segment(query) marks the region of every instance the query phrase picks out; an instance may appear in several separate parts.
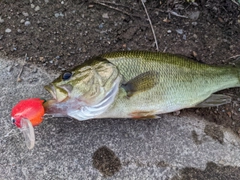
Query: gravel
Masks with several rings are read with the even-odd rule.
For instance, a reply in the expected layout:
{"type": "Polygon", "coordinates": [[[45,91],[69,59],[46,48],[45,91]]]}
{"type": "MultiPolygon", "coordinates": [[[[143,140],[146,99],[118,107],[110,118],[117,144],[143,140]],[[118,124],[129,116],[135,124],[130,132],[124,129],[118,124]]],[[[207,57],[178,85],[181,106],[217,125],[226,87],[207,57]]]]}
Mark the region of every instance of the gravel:
{"type": "Polygon", "coordinates": [[[9,28],[8,27],[5,31],[6,33],[10,33],[12,30],[9,28]]]}

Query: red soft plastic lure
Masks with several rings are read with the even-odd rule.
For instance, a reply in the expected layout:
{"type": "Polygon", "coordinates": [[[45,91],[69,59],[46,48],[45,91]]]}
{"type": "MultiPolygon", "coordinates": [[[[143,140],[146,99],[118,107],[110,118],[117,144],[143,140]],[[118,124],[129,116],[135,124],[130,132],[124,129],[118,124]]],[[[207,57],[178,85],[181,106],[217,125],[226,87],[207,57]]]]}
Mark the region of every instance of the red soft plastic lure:
{"type": "Polygon", "coordinates": [[[22,100],[12,108],[11,117],[12,121],[23,133],[27,147],[31,150],[34,146],[35,142],[35,136],[33,126],[39,125],[43,120],[44,111],[44,107],[43,106],[44,100],[37,98],[32,98],[30,99],[22,100]]]}

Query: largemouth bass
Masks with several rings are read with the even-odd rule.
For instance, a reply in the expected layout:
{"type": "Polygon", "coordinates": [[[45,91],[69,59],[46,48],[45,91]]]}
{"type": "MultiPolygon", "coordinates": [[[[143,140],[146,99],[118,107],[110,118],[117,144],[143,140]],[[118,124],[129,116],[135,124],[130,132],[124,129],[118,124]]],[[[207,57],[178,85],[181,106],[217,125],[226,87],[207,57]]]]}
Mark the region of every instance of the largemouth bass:
{"type": "Polygon", "coordinates": [[[182,56],[165,53],[138,51],[126,51],[124,52],[116,52],[104,54],[86,61],[84,63],[70,71],[65,72],[51,83],[45,87],[52,95],[54,99],[46,101],[45,106],[46,114],[51,114],[57,116],[68,116],[80,120],[84,120],[96,118],[152,118],[159,114],[171,112],[186,108],[197,107],[204,107],[217,106],[231,102],[231,97],[220,94],[212,94],[220,90],[233,87],[240,87],[240,69],[232,66],[217,66],[209,65],[197,62],[182,56]]]}

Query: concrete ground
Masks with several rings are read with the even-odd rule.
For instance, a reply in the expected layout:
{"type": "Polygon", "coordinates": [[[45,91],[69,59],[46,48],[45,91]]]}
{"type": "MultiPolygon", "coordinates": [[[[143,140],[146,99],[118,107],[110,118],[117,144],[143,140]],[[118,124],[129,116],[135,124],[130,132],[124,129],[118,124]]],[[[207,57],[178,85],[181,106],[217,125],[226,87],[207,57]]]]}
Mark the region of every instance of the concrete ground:
{"type": "Polygon", "coordinates": [[[46,98],[50,96],[42,87],[53,79],[55,75],[53,72],[48,72],[33,65],[25,65],[22,73],[20,77],[21,81],[17,83],[17,77],[21,69],[25,62],[20,60],[10,60],[0,58],[0,84],[1,88],[0,95],[0,179],[6,180],[11,179],[17,180],[18,179],[90,179],[159,179],[166,180],[175,179],[239,179],[240,175],[240,139],[229,130],[217,125],[206,122],[203,118],[192,115],[194,114],[184,116],[164,115],[158,119],[150,120],[103,119],[101,120],[91,120],[82,122],[66,118],[45,118],[44,122],[39,126],[35,128],[36,143],[33,150],[28,150],[24,144],[24,140],[21,133],[10,121],[10,115],[11,109],[19,100],[34,97],[41,97],[46,98]]]}

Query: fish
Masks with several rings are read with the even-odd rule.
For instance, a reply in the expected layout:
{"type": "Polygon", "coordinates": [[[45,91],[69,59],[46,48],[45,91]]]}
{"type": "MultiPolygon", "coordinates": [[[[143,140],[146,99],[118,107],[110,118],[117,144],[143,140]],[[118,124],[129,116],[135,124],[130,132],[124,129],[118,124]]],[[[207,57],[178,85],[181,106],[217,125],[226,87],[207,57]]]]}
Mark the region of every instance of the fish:
{"type": "Polygon", "coordinates": [[[118,52],[112,52],[100,55],[87,60],[82,64],[69,71],[64,72],[52,82],[44,87],[54,97],[44,103],[45,113],[58,117],[70,117],[81,121],[90,119],[111,118],[156,118],[160,114],[172,112],[187,108],[209,107],[222,105],[231,102],[231,97],[223,94],[214,94],[218,91],[229,88],[240,87],[240,68],[228,65],[224,66],[210,65],[198,62],[184,56],[167,53],[142,51],[122,51],[118,52]]]}

